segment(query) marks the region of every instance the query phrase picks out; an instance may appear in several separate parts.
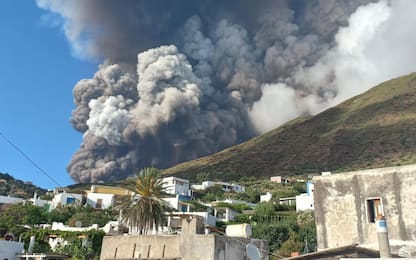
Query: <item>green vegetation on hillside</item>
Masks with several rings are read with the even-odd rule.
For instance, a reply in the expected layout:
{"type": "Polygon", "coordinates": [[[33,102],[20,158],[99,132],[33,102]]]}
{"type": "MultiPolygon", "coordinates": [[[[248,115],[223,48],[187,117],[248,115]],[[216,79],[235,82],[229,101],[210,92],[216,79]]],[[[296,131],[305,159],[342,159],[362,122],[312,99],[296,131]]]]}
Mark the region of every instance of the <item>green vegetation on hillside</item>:
{"type": "Polygon", "coordinates": [[[416,128],[416,72],[381,84],[362,94],[348,100],[313,117],[307,117],[299,118],[265,134],[239,145],[227,149],[216,154],[180,164],[164,170],[162,174],[178,176],[194,180],[202,173],[210,179],[235,180],[243,176],[267,177],[277,175],[295,175],[328,171],[336,172],[381,167],[393,166],[416,163],[416,139],[414,135],[416,128]]]}
{"type": "Polygon", "coordinates": [[[13,178],[13,177],[6,173],[0,173],[0,195],[18,197],[27,199],[33,197],[34,193],[36,192],[39,196],[43,195],[48,191],[46,190],[35,186],[30,183],[26,183],[20,180],[17,180],[13,178]]]}
{"type": "Polygon", "coordinates": [[[49,229],[37,228],[38,224],[52,224],[52,222],[62,222],[71,226],[75,226],[77,222],[84,226],[89,226],[93,224],[97,224],[103,227],[108,221],[117,219],[117,211],[110,210],[95,210],[88,206],[70,206],[57,208],[52,211],[26,203],[27,204],[16,204],[8,205],[4,210],[0,211],[0,237],[2,238],[5,234],[10,233],[17,238],[21,237],[27,247],[31,235],[35,235],[36,241],[34,251],[36,253],[43,253],[52,252],[47,241],[49,236],[59,236],[70,242],[69,245],[59,247],[56,252],[71,255],[73,259],[91,259],[99,256],[101,248],[102,239],[105,233],[100,230],[94,230],[83,232],[73,232],[53,230],[49,229]],[[87,236],[89,241],[88,246],[86,246],[83,240],[87,236]]]}

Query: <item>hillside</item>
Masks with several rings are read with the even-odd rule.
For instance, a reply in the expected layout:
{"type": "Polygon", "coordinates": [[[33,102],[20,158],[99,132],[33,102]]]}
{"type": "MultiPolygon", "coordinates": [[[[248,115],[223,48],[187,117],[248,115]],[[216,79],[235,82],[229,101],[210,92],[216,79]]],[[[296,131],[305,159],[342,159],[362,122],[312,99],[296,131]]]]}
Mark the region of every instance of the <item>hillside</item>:
{"type": "Polygon", "coordinates": [[[47,190],[37,187],[30,183],[24,182],[20,180],[15,179],[10,175],[6,173],[0,173],[0,195],[6,196],[11,195],[9,196],[24,198],[29,198],[33,197],[35,191],[38,195],[44,195],[47,191],[47,190]]]}
{"type": "Polygon", "coordinates": [[[179,176],[194,179],[200,174],[207,175],[211,178],[226,180],[234,180],[244,176],[266,177],[276,175],[295,175],[325,171],[337,172],[342,171],[416,163],[416,72],[381,84],[362,94],[348,100],[313,117],[299,118],[265,134],[241,144],[209,156],[183,163],[164,170],[162,174],[179,176]]]}

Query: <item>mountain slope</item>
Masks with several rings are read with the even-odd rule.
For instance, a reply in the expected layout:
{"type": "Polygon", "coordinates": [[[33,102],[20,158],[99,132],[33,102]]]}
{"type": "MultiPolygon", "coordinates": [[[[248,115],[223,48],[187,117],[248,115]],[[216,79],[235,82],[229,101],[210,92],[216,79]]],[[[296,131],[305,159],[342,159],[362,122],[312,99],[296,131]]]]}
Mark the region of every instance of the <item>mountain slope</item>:
{"type": "Polygon", "coordinates": [[[183,163],[164,170],[162,174],[180,176],[195,180],[197,175],[202,173],[212,178],[227,180],[234,180],[244,176],[266,177],[276,175],[295,175],[309,173],[318,173],[322,171],[342,171],[416,163],[416,72],[381,84],[362,94],[348,100],[313,117],[299,118],[263,135],[210,156],[183,163]]]}
{"type": "Polygon", "coordinates": [[[15,197],[25,198],[25,199],[33,197],[35,191],[38,195],[43,195],[48,191],[46,190],[38,187],[33,185],[33,184],[21,181],[14,178],[10,175],[6,173],[0,173],[0,195],[4,196],[8,196],[9,195],[15,197]]]}

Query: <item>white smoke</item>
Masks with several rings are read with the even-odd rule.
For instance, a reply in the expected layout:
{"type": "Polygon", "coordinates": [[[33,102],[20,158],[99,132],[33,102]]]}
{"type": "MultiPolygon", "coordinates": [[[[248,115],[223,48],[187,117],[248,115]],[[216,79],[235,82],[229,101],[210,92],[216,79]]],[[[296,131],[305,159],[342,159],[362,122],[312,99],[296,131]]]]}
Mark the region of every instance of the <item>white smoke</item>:
{"type": "Polygon", "coordinates": [[[298,98],[294,89],[286,86],[285,84],[280,83],[276,85],[265,84],[262,88],[263,97],[259,101],[254,104],[250,112],[250,118],[259,132],[263,133],[273,129],[286,122],[300,115],[302,111],[300,106],[298,108],[297,101],[298,98]],[[273,121],[269,119],[273,117],[273,121]]]}
{"type": "Polygon", "coordinates": [[[89,108],[91,109],[88,121],[87,119],[88,130],[84,135],[93,134],[99,137],[105,138],[109,144],[114,145],[119,144],[122,138],[122,133],[129,123],[132,118],[127,109],[125,108],[134,101],[128,99],[126,100],[120,95],[116,96],[111,96],[107,98],[101,96],[98,100],[94,99],[89,102],[89,108]]]}
{"type": "Polygon", "coordinates": [[[296,75],[298,81],[309,84],[317,89],[324,87],[338,90],[337,95],[326,104],[323,109],[330,105],[334,105],[352,96],[356,95],[381,82],[414,71],[416,67],[415,61],[416,53],[414,48],[416,40],[408,36],[416,31],[412,26],[407,26],[416,22],[416,17],[412,14],[416,7],[416,2],[401,0],[397,0],[388,4],[385,0],[358,8],[356,12],[351,15],[348,27],[340,28],[336,36],[336,45],[312,67],[299,70],[296,75]]]}

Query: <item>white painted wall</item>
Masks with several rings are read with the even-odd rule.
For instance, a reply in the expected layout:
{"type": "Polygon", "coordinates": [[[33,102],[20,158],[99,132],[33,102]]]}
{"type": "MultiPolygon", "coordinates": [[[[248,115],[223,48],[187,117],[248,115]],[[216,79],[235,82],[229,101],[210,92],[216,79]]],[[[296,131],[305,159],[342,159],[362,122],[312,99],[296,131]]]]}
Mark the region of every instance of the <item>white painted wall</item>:
{"type": "Polygon", "coordinates": [[[89,227],[72,227],[62,224],[64,223],[58,222],[53,222],[52,225],[51,229],[54,230],[67,231],[82,232],[90,230],[98,230],[98,224],[94,224],[89,227]]]}
{"type": "Polygon", "coordinates": [[[304,193],[297,196],[296,197],[296,210],[297,212],[301,211],[314,210],[314,195],[310,196],[306,193],[304,193]]]}
{"type": "Polygon", "coordinates": [[[265,195],[261,195],[260,198],[260,202],[267,202],[271,200],[272,196],[273,195],[269,192],[268,191],[265,195]]]}
{"type": "Polygon", "coordinates": [[[82,201],[82,194],[78,194],[70,193],[62,192],[64,193],[59,193],[55,195],[52,201],[52,208],[56,208],[59,205],[63,205],[61,206],[67,205],[67,203],[68,199],[72,199],[72,198],[79,203],[83,202],[82,201]]]}
{"type": "Polygon", "coordinates": [[[23,199],[15,197],[5,196],[0,196],[0,204],[16,204],[24,201],[23,200],[23,199]]]}
{"type": "Polygon", "coordinates": [[[223,190],[228,192],[229,191],[234,191],[239,193],[245,191],[245,187],[237,184],[230,183],[224,182],[209,181],[205,181],[200,185],[192,185],[192,188],[198,190],[205,190],[206,188],[218,185],[222,186],[223,190]]]}
{"type": "Polygon", "coordinates": [[[11,241],[0,240],[0,259],[16,260],[17,259],[16,254],[18,254],[22,253],[23,249],[24,243],[11,241]]]}
{"type": "Polygon", "coordinates": [[[100,209],[106,209],[112,206],[114,202],[114,196],[113,194],[95,193],[88,193],[86,203],[92,207],[95,208],[97,208],[97,202],[100,198],[102,201],[100,209]]]}

